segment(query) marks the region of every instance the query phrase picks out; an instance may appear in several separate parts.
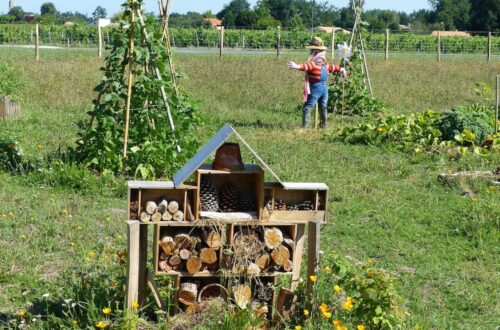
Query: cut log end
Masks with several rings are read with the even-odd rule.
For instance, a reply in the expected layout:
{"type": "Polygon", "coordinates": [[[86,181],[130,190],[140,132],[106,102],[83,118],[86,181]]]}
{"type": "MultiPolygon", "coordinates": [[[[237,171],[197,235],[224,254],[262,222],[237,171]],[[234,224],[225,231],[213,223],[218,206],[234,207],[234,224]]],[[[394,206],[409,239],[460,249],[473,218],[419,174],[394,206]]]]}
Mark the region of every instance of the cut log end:
{"type": "Polygon", "coordinates": [[[264,232],[264,239],[266,247],[272,250],[280,246],[283,241],[283,234],[281,230],[275,227],[271,228],[267,228],[264,232]]]}

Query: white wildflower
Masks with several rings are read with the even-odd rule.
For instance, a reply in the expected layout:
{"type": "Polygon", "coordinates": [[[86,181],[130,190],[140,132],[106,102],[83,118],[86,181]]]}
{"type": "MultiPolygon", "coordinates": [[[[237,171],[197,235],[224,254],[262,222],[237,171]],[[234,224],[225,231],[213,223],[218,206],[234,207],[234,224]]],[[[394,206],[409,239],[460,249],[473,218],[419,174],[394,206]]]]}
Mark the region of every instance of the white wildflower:
{"type": "Polygon", "coordinates": [[[337,52],[340,57],[345,61],[349,61],[350,58],[352,54],[352,50],[350,46],[346,45],[348,44],[344,42],[343,44],[338,44],[337,47],[337,52]]]}
{"type": "Polygon", "coordinates": [[[42,295],[42,298],[46,299],[51,295],[48,293],[46,293],[42,295]]]}

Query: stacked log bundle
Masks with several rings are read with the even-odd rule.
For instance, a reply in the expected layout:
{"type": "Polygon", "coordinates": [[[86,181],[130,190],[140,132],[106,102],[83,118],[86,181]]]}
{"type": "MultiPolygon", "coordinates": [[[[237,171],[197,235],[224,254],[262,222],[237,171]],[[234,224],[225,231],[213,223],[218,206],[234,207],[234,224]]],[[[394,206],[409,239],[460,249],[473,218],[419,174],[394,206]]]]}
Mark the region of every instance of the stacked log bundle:
{"type": "Polygon", "coordinates": [[[266,228],[259,232],[258,230],[250,228],[246,228],[240,231],[235,234],[232,249],[232,254],[224,252],[222,256],[223,260],[223,267],[232,269],[232,273],[250,276],[257,276],[263,272],[283,271],[288,272],[292,271],[293,267],[292,256],[295,245],[294,241],[285,233],[280,229],[276,227],[266,228]],[[231,263],[231,267],[227,266],[231,263]]]}
{"type": "Polygon", "coordinates": [[[192,275],[205,270],[218,271],[219,251],[223,244],[221,234],[213,228],[207,231],[189,233],[179,233],[173,236],[167,235],[162,236],[159,243],[160,249],[158,267],[159,270],[164,272],[175,271],[184,271],[192,275]]]}
{"type": "Polygon", "coordinates": [[[177,201],[173,200],[169,202],[166,200],[161,200],[161,202],[157,204],[156,202],[152,201],[148,201],[141,212],[139,217],[140,221],[144,223],[155,222],[155,223],[163,221],[175,221],[179,222],[185,220],[181,205],[177,201]]]}

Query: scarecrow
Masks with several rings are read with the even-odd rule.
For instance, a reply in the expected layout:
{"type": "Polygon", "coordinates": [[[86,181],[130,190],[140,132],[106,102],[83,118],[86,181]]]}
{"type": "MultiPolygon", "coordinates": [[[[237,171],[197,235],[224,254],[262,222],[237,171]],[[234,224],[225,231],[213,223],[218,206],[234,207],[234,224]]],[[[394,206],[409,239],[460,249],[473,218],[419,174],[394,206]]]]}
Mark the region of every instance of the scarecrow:
{"type": "Polygon", "coordinates": [[[328,74],[333,72],[338,73],[345,77],[347,76],[346,70],[336,65],[326,63],[326,51],[327,47],[323,45],[323,40],[319,37],[313,37],[309,44],[306,48],[310,49],[310,57],[309,61],[303,64],[298,64],[292,61],[287,62],[287,68],[306,72],[305,77],[304,92],[303,97],[304,103],[303,107],[302,128],[307,128],[310,121],[311,110],[318,104],[320,117],[320,127],[325,128],[327,119],[328,86],[327,84],[328,74]]]}

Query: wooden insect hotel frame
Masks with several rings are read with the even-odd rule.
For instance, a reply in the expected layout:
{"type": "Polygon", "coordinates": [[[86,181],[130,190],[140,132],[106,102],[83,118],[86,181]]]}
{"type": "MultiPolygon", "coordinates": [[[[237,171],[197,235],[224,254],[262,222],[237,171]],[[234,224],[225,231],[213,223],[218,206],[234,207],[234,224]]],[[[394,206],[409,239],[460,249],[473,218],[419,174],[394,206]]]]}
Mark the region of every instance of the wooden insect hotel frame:
{"type": "Polygon", "coordinates": [[[267,307],[266,312],[270,318],[276,308],[281,314],[286,297],[298,286],[307,228],[308,238],[307,276],[316,275],[319,253],[319,228],[326,220],[328,197],[328,187],[321,183],[284,183],[231,126],[227,124],[174,176],[173,182],[128,181],[128,266],[127,307],[132,310],[134,302],[142,304],[146,293],[146,287],[149,286],[158,305],[162,310],[167,308],[155,285],[154,276],[173,276],[176,288],[173,300],[180,311],[211,297],[231,298],[240,308],[245,308],[255,301],[267,307]],[[255,164],[244,164],[241,168],[230,170],[213,169],[212,165],[203,163],[232,136],[236,136],[250,151],[264,168],[255,164]],[[153,226],[152,273],[147,271],[148,243],[148,228],[153,226]],[[278,298],[275,286],[277,276],[291,276],[290,289],[281,288],[278,298]],[[264,169],[275,178],[277,182],[264,182],[264,169]],[[185,182],[190,177],[194,177],[193,182],[185,182]]]}

